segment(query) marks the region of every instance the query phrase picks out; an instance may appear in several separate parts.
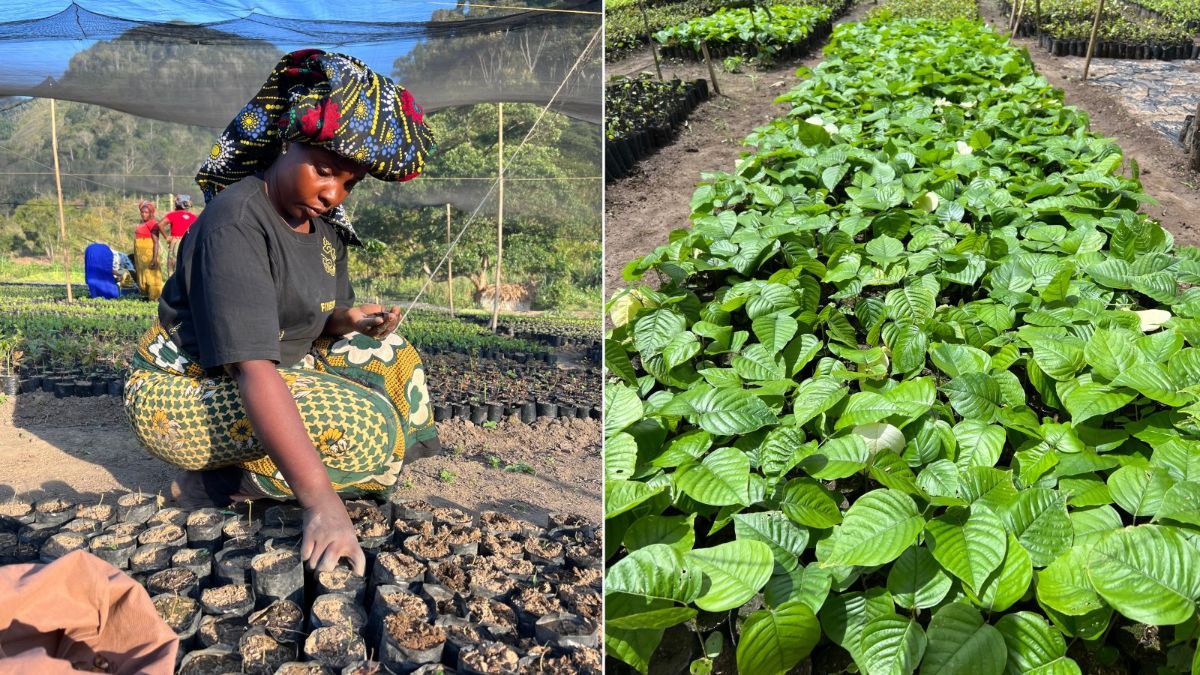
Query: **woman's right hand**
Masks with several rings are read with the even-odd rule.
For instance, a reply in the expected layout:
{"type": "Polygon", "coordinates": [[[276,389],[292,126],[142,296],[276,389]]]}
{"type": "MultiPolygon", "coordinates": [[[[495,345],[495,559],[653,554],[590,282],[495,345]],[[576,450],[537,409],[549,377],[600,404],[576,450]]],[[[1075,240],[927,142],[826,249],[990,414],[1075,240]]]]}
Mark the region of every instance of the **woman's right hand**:
{"type": "Polygon", "coordinates": [[[303,538],[301,546],[301,559],[308,562],[309,568],[319,572],[333,570],[342,558],[350,559],[352,570],[362,577],[366,571],[366,559],[357,539],[356,533],[342,501],[334,495],[334,499],[324,499],[304,509],[303,526],[303,538]]]}

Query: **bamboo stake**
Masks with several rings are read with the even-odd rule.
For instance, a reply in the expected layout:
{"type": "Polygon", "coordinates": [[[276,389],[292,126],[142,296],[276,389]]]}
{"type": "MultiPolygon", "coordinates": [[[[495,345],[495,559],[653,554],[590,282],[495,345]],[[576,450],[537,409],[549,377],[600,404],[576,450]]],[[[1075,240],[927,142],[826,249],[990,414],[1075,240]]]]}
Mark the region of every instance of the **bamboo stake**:
{"type": "Polygon", "coordinates": [[[1016,15],[1016,19],[1011,29],[1010,39],[1015,38],[1019,29],[1022,18],[1026,0],[1020,0],[1016,15]]]}
{"type": "Polygon", "coordinates": [[[702,40],[700,43],[703,56],[706,63],[714,91],[718,96],[721,95],[720,89],[716,77],[715,72],[709,52],[706,43],[702,40]]]}
{"type": "Polygon", "coordinates": [[[1198,104],[1195,116],[1193,118],[1190,134],[1190,148],[1184,148],[1191,152],[1190,163],[1190,167],[1193,171],[1200,172],[1200,104],[1198,104]]]}
{"type": "MultiPolygon", "coordinates": [[[[453,292],[452,258],[453,257],[447,257],[447,280],[448,288],[447,293],[451,318],[455,316],[453,292]]],[[[446,228],[448,250],[452,256],[451,225],[451,206],[449,202],[446,205],[446,228]]]]}
{"type": "Polygon", "coordinates": [[[52,97],[50,100],[52,145],[60,230],[59,240],[62,251],[68,302],[73,301],[73,294],[70,275],[68,248],[66,238],[65,215],[62,190],[56,127],[56,100],[52,97]]]}
{"type": "Polygon", "coordinates": [[[644,4],[644,0],[639,0],[639,7],[642,14],[648,40],[654,60],[658,78],[661,82],[665,82],[661,69],[658,49],[654,41],[644,4]]]}
{"type": "Polygon", "coordinates": [[[1099,0],[1091,32],[1083,73],[1083,81],[1087,81],[1091,61],[1093,56],[1098,28],[1103,10],[1104,6],[1104,0],[1099,0]]]}
{"type": "Polygon", "coordinates": [[[503,126],[503,103],[498,103],[498,211],[497,234],[497,254],[493,308],[491,323],[491,329],[493,333],[497,333],[499,304],[501,289],[501,281],[503,246],[504,194],[503,126]]]}

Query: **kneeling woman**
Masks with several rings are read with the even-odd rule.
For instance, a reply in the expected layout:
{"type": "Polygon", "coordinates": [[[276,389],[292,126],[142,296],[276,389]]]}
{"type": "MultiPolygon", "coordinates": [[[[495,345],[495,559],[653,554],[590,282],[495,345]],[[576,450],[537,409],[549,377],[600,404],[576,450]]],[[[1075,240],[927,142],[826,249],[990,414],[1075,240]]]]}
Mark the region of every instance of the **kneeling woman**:
{"type": "Polygon", "coordinates": [[[138,438],[151,454],[186,470],[171,488],[183,505],[224,505],[235,499],[295,497],[304,509],[302,556],[313,568],[327,570],[346,557],[361,574],[365,561],[339,494],[385,493],[395,483],[404,459],[439,449],[421,363],[415,349],[395,333],[400,309],[356,304],[347,273],[347,246],[359,243],[340,204],[365,175],[399,182],[418,176],[434,141],[409,93],[351,57],[305,49],[285,56],[259,93],[223,132],[197,177],[208,205],[181,243],[176,272],[163,290],[157,323],[141,340],[125,390],[125,406],[138,438]]]}

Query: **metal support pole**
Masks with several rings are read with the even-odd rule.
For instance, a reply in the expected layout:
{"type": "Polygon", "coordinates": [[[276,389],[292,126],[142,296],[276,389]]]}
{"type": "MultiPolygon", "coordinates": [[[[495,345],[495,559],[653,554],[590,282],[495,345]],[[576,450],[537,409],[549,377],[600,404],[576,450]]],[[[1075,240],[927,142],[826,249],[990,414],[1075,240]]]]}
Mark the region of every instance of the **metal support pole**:
{"type": "Polygon", "coordinates": [[[1091,32],[1084,68],[1083,77],[1083,81],[1087,81],[1091,61],[1093,56],[1098,28],[1103,10],[1104,6],[1104,0],[1099,0],[1091,32]]]}
{"type": "Polygon", "coordinates": [[[73,301],[73,294],[70,275],[68,245],[66,238],[65,215],[61,182],[61,177],[56,128],[56,102],[52,97],[50,101],[52,145],[60,229],[59,241],[62,252],[68,302],[73,301]]]}

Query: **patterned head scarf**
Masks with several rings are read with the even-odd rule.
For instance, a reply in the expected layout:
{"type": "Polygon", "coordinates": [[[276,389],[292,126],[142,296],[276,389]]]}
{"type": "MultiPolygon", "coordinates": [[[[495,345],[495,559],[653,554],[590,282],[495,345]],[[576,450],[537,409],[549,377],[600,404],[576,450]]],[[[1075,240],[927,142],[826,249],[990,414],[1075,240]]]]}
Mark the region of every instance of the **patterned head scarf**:
{"type": "MultiPolygon", "coordinates": [[[[247,176],[266,169],[277,157],[284,141],[294,141],[323,148],[367,167],[369,174],[383,181],[405,181],[419,176],[434,145],[432,134],[425,124],[423,112],[409,92],[353,57],[306,48],[284,56],[256,96],[242,109],[222,133],[195,178],[207,203],[222,189],[247,176]]],[[[347,244],[362,245],[341,205],[324,216],[347,244]]]]}
{"type": "Polygon", "coordinates": [[[154,202],[147,200],[141,200],[138,205],[139,213],[144,209],[148,209],[152,217],[156,213],[156,206],[154,202]]]}

